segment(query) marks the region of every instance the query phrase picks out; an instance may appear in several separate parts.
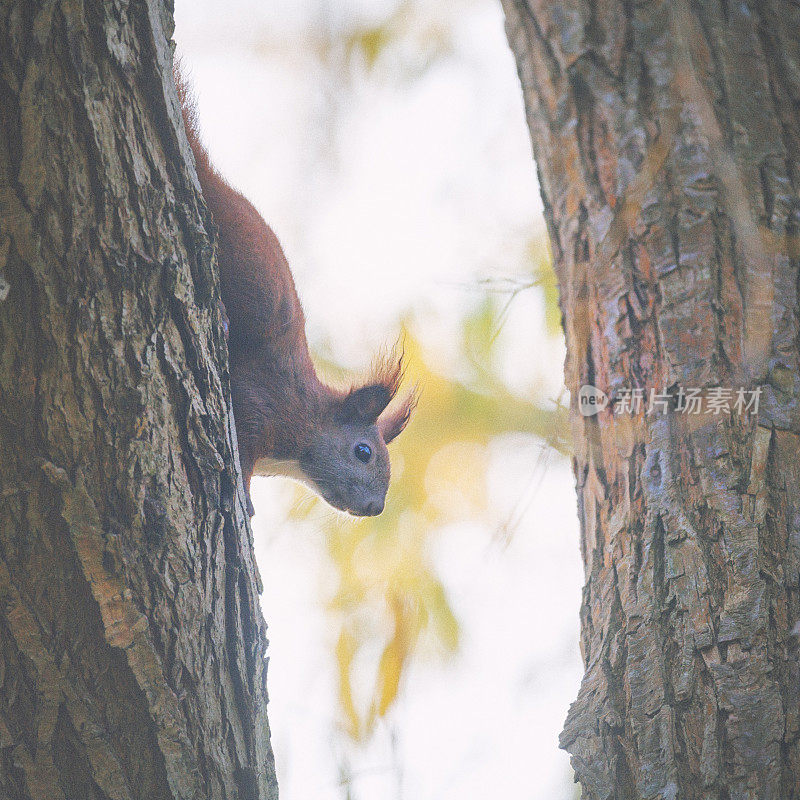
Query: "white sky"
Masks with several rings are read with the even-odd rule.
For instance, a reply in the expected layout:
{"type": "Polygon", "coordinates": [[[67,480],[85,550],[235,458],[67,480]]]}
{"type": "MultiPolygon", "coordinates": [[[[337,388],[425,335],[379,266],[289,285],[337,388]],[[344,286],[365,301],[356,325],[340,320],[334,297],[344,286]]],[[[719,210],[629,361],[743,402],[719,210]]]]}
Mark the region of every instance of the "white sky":
{"type": "MultiPolygon", "coordinates": [[[[343,0],[323,14],[319,2],[176,0],[176,37],[197,94],[204,139],[216,166],[256,204],[281,238],[295,274],[313,341],[356,369],[368,364],[373,347],[394,338],[397,317],[410,310],[426,347],[447,362],[456,351],[458,322],[477,297],[477,279],[520,276],[528,239],[542,227],[541,208],[514,63],[505,41],[499,4],[486,0],[420,1],[424,16],[453,25],[453,52],[416,80],[353,81],[346,97],[331,91],[330,80],[306,54],[314,47],[315,23],[373,18],[393,3],[343,0]]],[[[312,528],[284,521],[290,489],[279,479],[254,480],[256,550],[265,587],[262,602],[270,633],[269,709],[282,800],[340,800],[336,761],[346,758],[354,774],[353,800],[467,800],[497,796],[510,800],[555,800],[573,796],[567,755],[557,749],[557,736],[580,680],[578,613],[582,581],[572,476],[568,464],[552,460],[546,470],[535,471],[539,451],[525,437],[509,437],[493,446],[489,484],[493,519],[504,520],[524,509],[512,541],[504,550],[484,521],[447,528],[438,535],[435,562],[463,629],[462,651],[449,664],[426,660],[413,664],[401,702],[367,749],[349,747],[336,732],[334,650],[322,605],[329,579],[322,541],[312,528]]],[[[541,297],[526,291],[514,303],[502,334],[503,361],[509,382],[521,392],[537,385],[553,398],[560,392],[564,345],[545,339],[541,297]]]]}

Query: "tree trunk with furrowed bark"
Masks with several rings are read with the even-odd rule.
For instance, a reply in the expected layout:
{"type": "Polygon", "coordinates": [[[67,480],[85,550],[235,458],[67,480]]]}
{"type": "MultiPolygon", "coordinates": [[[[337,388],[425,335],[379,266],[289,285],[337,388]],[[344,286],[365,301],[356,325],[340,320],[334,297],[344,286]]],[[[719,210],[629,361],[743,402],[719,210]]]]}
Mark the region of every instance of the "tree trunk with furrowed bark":
{"type": "Polygon", "coordinates": [[[798,280],[800,263],[800,5],[789,0],[672,0],[666,2],[503,0],[510,44],[516,54],[560,287],[567,346],[566,381],[573,398],[574,461],[586,578],[581,614],[585,675],[561,736],[587,799],[786,800],[800,797],[800,652],[794,628],[800,617],[800,405],[798,280]],[[579,388],[589,383],[607,393],[610,403],[596,415],[582,416],[575,405],[579,388]],[[730,406],[715,414],[712,397],[759,390],[757,411],[730,406]],[[638,390],[646,397],[639,410],[626,410],[625,392],[638,390]],[[695,387],[704,403],[692,412],[679,400],[695,387]],[[649,404],[651,389],[671,397],[668,410],[649,404]]]}
{"type": "Polygon", "coordinates": [[[8,0],[0,5],[0,798],[11,800],[264,800],[277,797],[266,710],[266,628],[258,606],[259,583],[236,474],[213,250],[184,132],[171,73],[171,13],[160,0],[42,2],[8,0]]]}

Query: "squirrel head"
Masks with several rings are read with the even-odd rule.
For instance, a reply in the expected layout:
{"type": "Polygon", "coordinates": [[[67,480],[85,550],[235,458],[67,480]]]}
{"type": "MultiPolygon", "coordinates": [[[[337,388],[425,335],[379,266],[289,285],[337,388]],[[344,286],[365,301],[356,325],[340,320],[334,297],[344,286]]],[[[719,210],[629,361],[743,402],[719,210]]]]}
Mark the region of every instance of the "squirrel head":
{"type": "Polygon", "coordinates": [[[324,500],[336,508],[358,516],[372,516],[382,513],[390,478],[390,464],[387,446],[405,427],[416,404],[417,394],[414,389],[392,409],[387,408],[397,393],[403,374],[401,358],[385,358],[374,368],[367,382],[344,393],[334,393],[299,460],[300,470],[324,500]]]}

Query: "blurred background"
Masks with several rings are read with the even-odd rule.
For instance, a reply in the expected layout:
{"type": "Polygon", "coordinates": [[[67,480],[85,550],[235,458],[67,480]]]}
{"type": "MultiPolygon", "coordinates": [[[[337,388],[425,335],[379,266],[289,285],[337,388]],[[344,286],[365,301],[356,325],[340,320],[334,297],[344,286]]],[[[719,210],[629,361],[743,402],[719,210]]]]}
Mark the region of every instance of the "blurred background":
{"type": "Polygon", "coordinates": [[[442,800],[499,796],[507,800],[576,798],[567,756],[557,748],[557,736],[582,676],[577,633],[582,574],[562,383],[564,348],[538,190],[515,66],[504,36],[502,12],[495,0],[228,0],[177,0],[175,38],[196,97],[204,141],[220,171],[257,206],[283,242],[306,311],[309,337],[317,362],[330,378],[342,380],[366,368],[375,350],[403,336],[410,379],[422,384],[422,400],[409,429],[392,445],[393,481],[383,516],[360,521],[338,514],[285,479],[253,479],[255,549],[265,588],[261,603],[270,628],[269,711],[282,800],[442,800]]]}

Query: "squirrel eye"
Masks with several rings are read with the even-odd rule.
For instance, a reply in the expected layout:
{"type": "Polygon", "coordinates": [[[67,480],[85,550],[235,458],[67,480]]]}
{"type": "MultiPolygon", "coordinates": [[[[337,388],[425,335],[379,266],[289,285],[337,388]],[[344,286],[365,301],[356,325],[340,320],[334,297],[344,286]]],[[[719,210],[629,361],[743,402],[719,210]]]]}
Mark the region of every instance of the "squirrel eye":
{"type": "Polygon", "coordinates": [[[372,450],[367,444],[363,443],[355,444],[354,450],[354,454],[359,461],[366,463],[370,460],[372,454],[372,450]]]}

